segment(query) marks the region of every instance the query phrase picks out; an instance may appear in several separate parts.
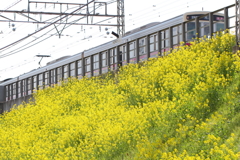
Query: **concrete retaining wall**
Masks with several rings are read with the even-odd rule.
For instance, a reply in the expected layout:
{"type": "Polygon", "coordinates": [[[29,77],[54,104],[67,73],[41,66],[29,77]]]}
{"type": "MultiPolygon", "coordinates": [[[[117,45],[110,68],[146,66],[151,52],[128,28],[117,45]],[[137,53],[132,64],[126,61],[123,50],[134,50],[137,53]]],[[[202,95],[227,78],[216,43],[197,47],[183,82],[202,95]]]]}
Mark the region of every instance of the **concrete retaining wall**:
{"type": "Polygon", "coordinates": [[[14,100],[12,100],[5,102],[0,102],[0,113],[11,111],[9,110],[15,105],[17,106],[23,103],[23,102],[27,102],[25,103],[29,102],[29,101],[32,97],[32,95],[27,95],[29,96],[23,96],[25,97],[18,98],[14,100]]]}

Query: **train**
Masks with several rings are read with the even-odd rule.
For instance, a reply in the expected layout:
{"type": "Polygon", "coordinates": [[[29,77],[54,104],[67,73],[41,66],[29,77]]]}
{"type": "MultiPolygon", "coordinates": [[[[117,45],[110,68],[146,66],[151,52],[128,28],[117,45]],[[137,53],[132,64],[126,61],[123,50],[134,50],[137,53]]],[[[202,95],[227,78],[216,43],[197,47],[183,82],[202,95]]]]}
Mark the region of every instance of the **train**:
{"type": "Polygon", "coordinates": [[[224,13],[202,11],[196,12],[188,12],[162,22],[154,22],[129,31],[125,35],[114,40],[82,52],[76,54],[72,56],[63,57],[50,62],[45,66],[11,79],[7,79],[1,82],[0,83],[0,107],[2,107],[2,112],[9,111],[13,104],[16,104],[26,100],[26,97],[30,97],[37,90],[50,86],[70,77],[76,77],[80,79],[84,77],[88,77],[97,76],[112,71],[116,70],[120,67],[128,64],[129,63],[136,63],[152,58],[167,55],[163,53],[170,53],[170,49],[177,48],[180,44],[180,42],[184,42],[187,44],[195,38],[204,36],[209,36],[218,31],[224,30],[229,28],[228,11],[227,13],[228,8],[223,8],[224,13]]]}

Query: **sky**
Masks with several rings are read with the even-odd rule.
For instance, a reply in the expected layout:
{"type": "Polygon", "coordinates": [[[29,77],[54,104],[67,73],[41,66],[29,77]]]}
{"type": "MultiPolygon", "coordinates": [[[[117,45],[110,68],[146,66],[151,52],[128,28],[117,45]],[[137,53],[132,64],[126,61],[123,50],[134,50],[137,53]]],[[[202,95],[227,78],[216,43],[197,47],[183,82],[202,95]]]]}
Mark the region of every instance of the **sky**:
{"type": "MultiPolygon", "coordinates": [[[[16,45],[7,49],[1,49],[2,48],[44,27],[44,25],[30,24],[10,22],[0,22],[0,77],[0,81],[9,78],[13,78],[28,72],[34,69],[45,66],[47,62],[54,60],[63,56],[76,54],[109,41],[117,39],[111,35],[107,35],[106,32],[117,31],[116,27],[83,26],[74,26],[72,25],[62,31],[61,37],[58,36],[56,30],[53,25],[16,45]],[[50,55],[51,57],[47,58],[43,58],[39,66],[40,58],[35,55],[50,55]],[[4,57],[5,54],[11,54],[10,56],[4,57]]],[[[160,22],[190,11],[213,11],[235,3],[235,0],[167,0],[149,0],[145,1],[141,0],[127,0],[124,2],[125,8],[125,32],[126,32],[152,22],[160,22]]],[[[28,9],[28,0],[9,0],[7,1],[0,1],[0,10],[15,10],[19,11],[28,9]],[[14,5],[17,1],[18,3],[14,5]]],[[[60,12],[60,7],[56,5],[54,6],[49,4],[45,6],[44,4],[30,4],[30,11],[53,12],[60,12]]],[[[33,0],[40,2],[53,2],[76,3],[87,3],[87,0],[33,0]]],[[[114,3],[108,6],[108,14],[117,14],[116,3],[114,3]]],[[[0,15],[14,19],[14,17],[19,20],[25,20],[21,16],[12,14],[0,13],[0,15]]],[[[68,8],[63,6],[62,10],[69,13],[75,9],[70,7],[68,8]]],[[[104,22],[106,24],[116,24],[116,19],[112,19],[104,22]]],[[[101,7],[96,11],[101,14],[104,13],[104,7],[101,7]]],[[[58,30],[61,31],[64,25],[58,26],[58,30]]],[[[92,21],[97,22],[104,19],[98,19],[96,18],[92,21]]],[[[108,2],[111,0],[99,0],[99,2],[108,2]]],[[[34,15],[34,18],[40,19],[40,15],[34,15]]],[[[86,18],[80,22],[86,23],[86,18]]],[[[47,15],[41,19],[48,19],[47,15]]],[[[0,21],[4,19],[0,17],[0,21]]],[[[231,13],[235,12],[233,9],[231,13]]]]}

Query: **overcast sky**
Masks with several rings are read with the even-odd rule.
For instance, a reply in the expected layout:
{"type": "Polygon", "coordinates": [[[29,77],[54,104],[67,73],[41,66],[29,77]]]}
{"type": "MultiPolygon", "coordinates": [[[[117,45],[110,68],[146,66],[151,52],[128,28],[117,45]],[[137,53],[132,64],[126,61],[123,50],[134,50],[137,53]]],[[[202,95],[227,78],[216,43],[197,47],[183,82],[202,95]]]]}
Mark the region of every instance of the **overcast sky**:
{"type": "MultiPolygon", "coordinates": [[[[11,56],[0,58],[0,81],[9,78],[13,78],[37,68],[40,67],[38,63],[41,59],[35,56],[39,54],[44,55],[51,55],[51,58],[44,58],[41,63],[41,66],[45,66],[47,62],[51,61],[60,57],[68,55],[73,55],[108,41],[114,40],[115,37],[106,34],[105,27],[101,27],[101,30],[97,25],[96,27],[88,26],[71,26],[63,31],[60,39],[58,36],[50,36],[57,33],[53,25],[47,29],[40,32],[15,46],[5,50],[0,50],[0,56],[11,53],[11,56]],[[37,44],[28,48],[24,48],[31,42],[37,42],[37,44]],[[52,29],[51,33],[43,34],[52,29]],[[35,40],[35,39],[42,36],[42,38],[35,40]]],[[[235,0],[167,0],[169,1],[163,0],[125,0],[125,18],[126,32],[133,29],[152,22],[160,22],[179,15],[185,12],[192,11],[213,11],[235,3],[235,0]]],[[[0,22],[0,48],[4,47],[34,32],[45,25],[28,24],[7,22],[0,22]]],[[[28,7],[28,0],[13,0],[3,1],[0,1],[0,10],[26,10],[28,7]],[[16,2],[20,2],[15,5],[13,6],[16,2]]],[[[38,5],[33,4],[29,7],[33,11],[38,11],[59,12],[60,8],[57,6],[40,4],[38,5]]],[[[33,1],[54,2],[81,3],[86,3],[88,0],[35,0],[33,1]]],[[[116,2],[108,7],[109,14],[116,14],[116,2]]],[[[14,17],[20,18],[19,15],[0,13],[2,15],[14,19],[14,17]]],[[[111,24],[116,24],[116,20],[109,20],[105,22],[111,24]]],[[[108,31],[116,31],[116,28],[109,27],[108,31]]],[[[100,13],[104,12],[104,8],[98,8],[100,13]]],[[[34,18],[39,19],[41,15],[35,15],[34,18]]],[[[63,26],[59,26],[58,30],[61,30],[63,26]]],[[[107,2],[111,0],[100,0],[107,2]]],[[[67,10],[67,8],[63,8],[63,10],[67,10]]],[[[68,11],[71,11],[70,6],[68,11]]],[[[0,20],[5,19],[0,17],[0,20]]],[[[76,8],[72,8],[73,11],[76,8]]]]}

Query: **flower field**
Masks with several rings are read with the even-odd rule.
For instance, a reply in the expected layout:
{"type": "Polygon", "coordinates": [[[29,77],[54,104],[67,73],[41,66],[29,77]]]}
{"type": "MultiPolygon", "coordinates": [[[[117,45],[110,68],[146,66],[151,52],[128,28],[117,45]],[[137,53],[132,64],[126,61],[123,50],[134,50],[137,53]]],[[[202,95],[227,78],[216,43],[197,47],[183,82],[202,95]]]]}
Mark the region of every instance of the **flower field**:
{"type": "Polygon", "coordinates": [[[211,39],[204,38],[196,40],[191,46],[183,46],[168,55],[137,64],[130,64],[121,68],[117,74],[109,73],[105,78],[101,77],[86,78],[79,80],[73,78],[56,86],[37,91],[34,96],[35,101],[22,105],[8,113],[6,113],[0,117],[0,133],[1,137],[0,150],[0,159],[12,160],[19,159],[34,159],[38,160],[47,159],[62,159],[71,160],[75,159],[88,160],[130,160],[134,159],[145,160],[165,159],[170,160],[217,160],[221,159],[230,160],[240,160],[240,59],[238,54],[232,54],[232,47],[235,42],[234,36],[228,34],[218,35],[211,39]]]}

